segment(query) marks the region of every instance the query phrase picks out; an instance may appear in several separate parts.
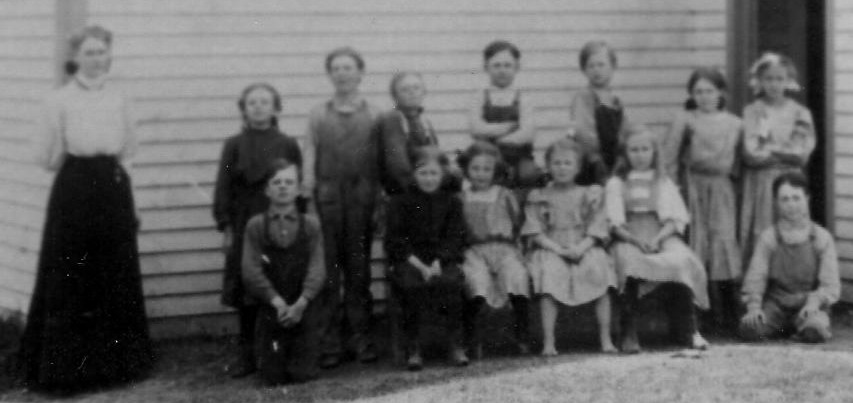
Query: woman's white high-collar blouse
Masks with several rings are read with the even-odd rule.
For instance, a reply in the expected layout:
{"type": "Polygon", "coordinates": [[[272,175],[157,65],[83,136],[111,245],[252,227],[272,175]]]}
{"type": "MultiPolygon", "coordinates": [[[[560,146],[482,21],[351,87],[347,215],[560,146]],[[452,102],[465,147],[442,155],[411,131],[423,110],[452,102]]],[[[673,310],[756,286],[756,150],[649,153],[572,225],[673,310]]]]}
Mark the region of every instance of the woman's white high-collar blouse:
{"type": "Polygon", "coordinates": [[[129,160],[136,151],[137,143],[134,120],[131,115],[129,103],[122,94],[106,85],[75,77],[64,86],[47,97],[39,121],[35,140],[36,144],[36,161],[46,169],[54,171],[61,167],[65,154],[69,154],[82,157],[104,155],[116,156],[125,167],[129,167],[129,160]]]}

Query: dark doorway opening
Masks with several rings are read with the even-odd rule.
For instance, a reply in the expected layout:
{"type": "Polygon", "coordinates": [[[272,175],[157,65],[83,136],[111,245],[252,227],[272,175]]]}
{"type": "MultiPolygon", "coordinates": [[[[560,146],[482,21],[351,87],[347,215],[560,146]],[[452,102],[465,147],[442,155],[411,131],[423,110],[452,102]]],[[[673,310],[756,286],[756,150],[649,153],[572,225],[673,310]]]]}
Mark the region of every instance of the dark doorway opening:
{"type": "Polygon", "coordinates": [[[817,136],[817,145],[808,167],[812,196],[812,214],[815,220],[825,225],[828,217],[826,207],[832,195],[827,194],[827,181],[832,179],[827,169],[827,158],[832,158],[826,146],[826,136],[832,134],[827,131],[826,88],[826,2],[822,0],[758,0],[755,12],[757,37],[755,42],[756,56],[766,51],[772,51],[791,56],[799,72],[799,82],[803,89],[792,97],[806,106],[812,111],[815,122],[815,129],[817,136]]]}

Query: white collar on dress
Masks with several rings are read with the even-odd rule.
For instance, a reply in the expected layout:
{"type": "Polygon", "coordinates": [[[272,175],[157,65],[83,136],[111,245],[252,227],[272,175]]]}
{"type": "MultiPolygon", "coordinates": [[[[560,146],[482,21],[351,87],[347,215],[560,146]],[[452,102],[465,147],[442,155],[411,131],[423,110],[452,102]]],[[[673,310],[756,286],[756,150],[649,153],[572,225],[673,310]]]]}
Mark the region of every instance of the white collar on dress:
{"type": "Polygon", "coordinates": [[[90,78],[78,73],[73,78],[82,89],[87,90],[102,90],[104,86],[107,79],[107,74],[104,74],[96,78],[90,78]]]}

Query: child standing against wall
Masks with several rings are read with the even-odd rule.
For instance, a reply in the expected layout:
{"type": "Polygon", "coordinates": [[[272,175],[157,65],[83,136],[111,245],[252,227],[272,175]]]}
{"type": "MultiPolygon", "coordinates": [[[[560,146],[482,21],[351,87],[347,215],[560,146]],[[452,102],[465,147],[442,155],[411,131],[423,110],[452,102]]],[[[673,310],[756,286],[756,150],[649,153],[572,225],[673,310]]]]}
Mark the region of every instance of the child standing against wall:
{"type": "Polygon", "coordinates": [[[315,217],[303,215],[296,207],[296,200],[300,193],[301,169],[288,161],[279,159],[274,162],[267,175],[265,193],[271,203],[267,211],[253,217],[247,222],[242,259],[242,278],[249,295],[259,306],[255,343],[258,349],[259,368],[262,379],[269,384],[306,381],[317,377],[317,353],[318,321],[316,297],[324,285],[326,271],[323,252],[323,241],[319,222],[315,217]]]}
{"type": "Polygon", "coordinates": [[[745,107],[743,115],[745,131],[743,156],[745,166],[742,185],[743,197],[740,219],[740,238],[744,251],[744,262],[750,259],[758,236],[773,223],[773,199],[771,185],[774,179],[782,173],[791,172],[803,172],[815,147],[815,134],[811,111],[786,95],[791,91],[798,91],[797,72],[792,60],[786,56],[767,52],[752,67],[750,84],[758,96],[756,100],[745,107]]]}
{"type": "Polygon", "coordinates": [[[580,147],[574,140],[564,139],[553,144],[547,149],[545,157],[552,182],[544,188],[532,191],[526,204],[526,220],[521,234],[531,239],[535,248],[529,258],[529,265],[532,272],[535,292],[540,296],[543,332],[543,356],[556,356],[555,335],[558,303],[570,306],[575,306],[595,301],[596,316],[598,321],[601,350],[607,353],[617,352],[610,335],[611,311],[609,288],[616,288],[616,277],[611,263],[603,247],[609,237],[600,186],[580,186],[575,182],[583,155],[580,147]]]}
{"type": "Polygon", "coordinates": [[[613,169],[621,140],[624,136],[628,121],[621,101],[614,93],[611,85],[614,72],[618,65],[616,53],[605,41],[591,41],[586,43],[580,51],[579,64],[588,81],[588,86],[578,91],[572,99],[570,106],[570,115],[574,131],[571,136],[583,146],[583,151],[586,157],[577,182],[582,185],[597,183],[603,185],[613,169]]]}
{"type": "Polygon", "coordinates": [[[393,197],[388,207],[385,245],[390,273],[389,277],[402,308],[403,329],[406,340],[408,369],[414,371],[422,369],[421,347],[423,343],[421,331],[424,314],[427,308],[439,308],[445,314],[450,341],[450,359],[456,365],[468,365],[468,358],[462,345],[462,321],[464,274],[460,267],[463,261],[467,234],[461,201],[455,193],[446,189],[448,159],[437,147],[429,146],[415,150],[412,159],[414,166],[414,183],[408,192],[393,197]]]}
{"type": "Polygon", "coordinates": [[[264,212],[268,206],[268,199],[264,194],[265,184],[264,177],[274,159],[284,158],[301,167],[302,157],[298,144],[279,130],[276,116],[282,109],[281,97],[275,87],[265,83],[257,83],[246,87],[237,103],[243,119],[244,127],[240,133],[226,140],[222,152],[216,182],[213,206],[213,213],[219,230],[223,232],[226,258],[222,299],[223,304],[237,309],[239,320],[239,341],[241,349],[241,356],[227,368],[227,372],[234,377],[243,377],[255,371],[255,356],[252,343],[257,313],[257,306],[244,300],[245,289],[241,280],[240,270],[245,225],[252,216],[264,212]]]}
{"type": "Polygon", "coordinates": [[[687,88],[690,96],[683,112],[679,113],[666,140],[667,171],[671,178],[680,178],[679,183],[686,192],[691,221],[689,229],[689,243],[708,271],[709,291],[713,323],[717,328],[733,330],[737,323],[738,295],[736,282],[740,280],[742,267],[740,250],[737,240],[737,200],[733,178],[739,171],[739,151],[742,135],[742,121],[724,109],[726,84],[722,73],[712,68],[701,68],[694,71],[689,78],[687,88]]]}
{"type": "Polygon", "coordinates": [[[519,248],[518,235],[521,223],[521,209],[515,195],[509,190],[494,182],[504,167],[499,149],[488,142],[479,141],[472,144],[460,158],[459,164],[471,185],[462,192],[470,245],[466,252],[463,267],[469,299],[466,303],[466,331],[476,359],[482,356],[481,324],[477,324],[483,304],[493,308],[500,308],[511,302],[514,315],[514,332],[519,353],[529,354],[528,334],[530,278],[519,248]]]}

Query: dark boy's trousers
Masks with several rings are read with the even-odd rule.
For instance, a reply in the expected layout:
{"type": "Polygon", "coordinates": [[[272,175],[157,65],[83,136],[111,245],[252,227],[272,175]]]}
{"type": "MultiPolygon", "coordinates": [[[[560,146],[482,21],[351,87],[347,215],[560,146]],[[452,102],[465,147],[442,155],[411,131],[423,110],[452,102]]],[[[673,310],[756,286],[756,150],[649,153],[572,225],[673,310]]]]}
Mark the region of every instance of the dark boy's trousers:
{"type": "Polygon", "coordinates": [[[410,350],[422,345],[421,332],[424,314],[433,309],[446,316],[446,326],[452,345],[461,346],[462,340],[462,329],[464,276],[460,268],[456,265],[449,265],[442,268],[442,274],[425,281],[420,271],[408,263],[400,263],[393,268],[390,278],[402,310],[402,324],[407,346],[410,350]]]}
{"type": "Polygon", "coordinates": [[[316,342],[319,332],[317,310],[313,303],[309,303],[301,322],[294,327],[284,328],[277,322],[277,314],[274,308],[265,305],[259,309],[257,317],[257,333],[255,350],[258,355],[258,368],[261,377],[267,384],[274,385],[278,384],[308,381],[317,378],[319,370],[317,364],[319,353],[319,347],[316,342]]]}
{"type": "Polygon", "coordinates": [[[322,354],[330,356],[340,356],[344,350],[344,322],[356,350],[361,349],[372,343],[370,336],[370,322],[372,310],[370,255],[372,240],[374,203],[362,200],[366,197],[361,193],[370,192],[366,183],[345,186],[341,184],[325,183],[322,188],[338,187],[338,191],[326,199],[323,191],[318,191],[316,203],[323,230],[325,259],[327,270],[326,285],[322,293],[323,319],[322,344],[322,354]]]}

